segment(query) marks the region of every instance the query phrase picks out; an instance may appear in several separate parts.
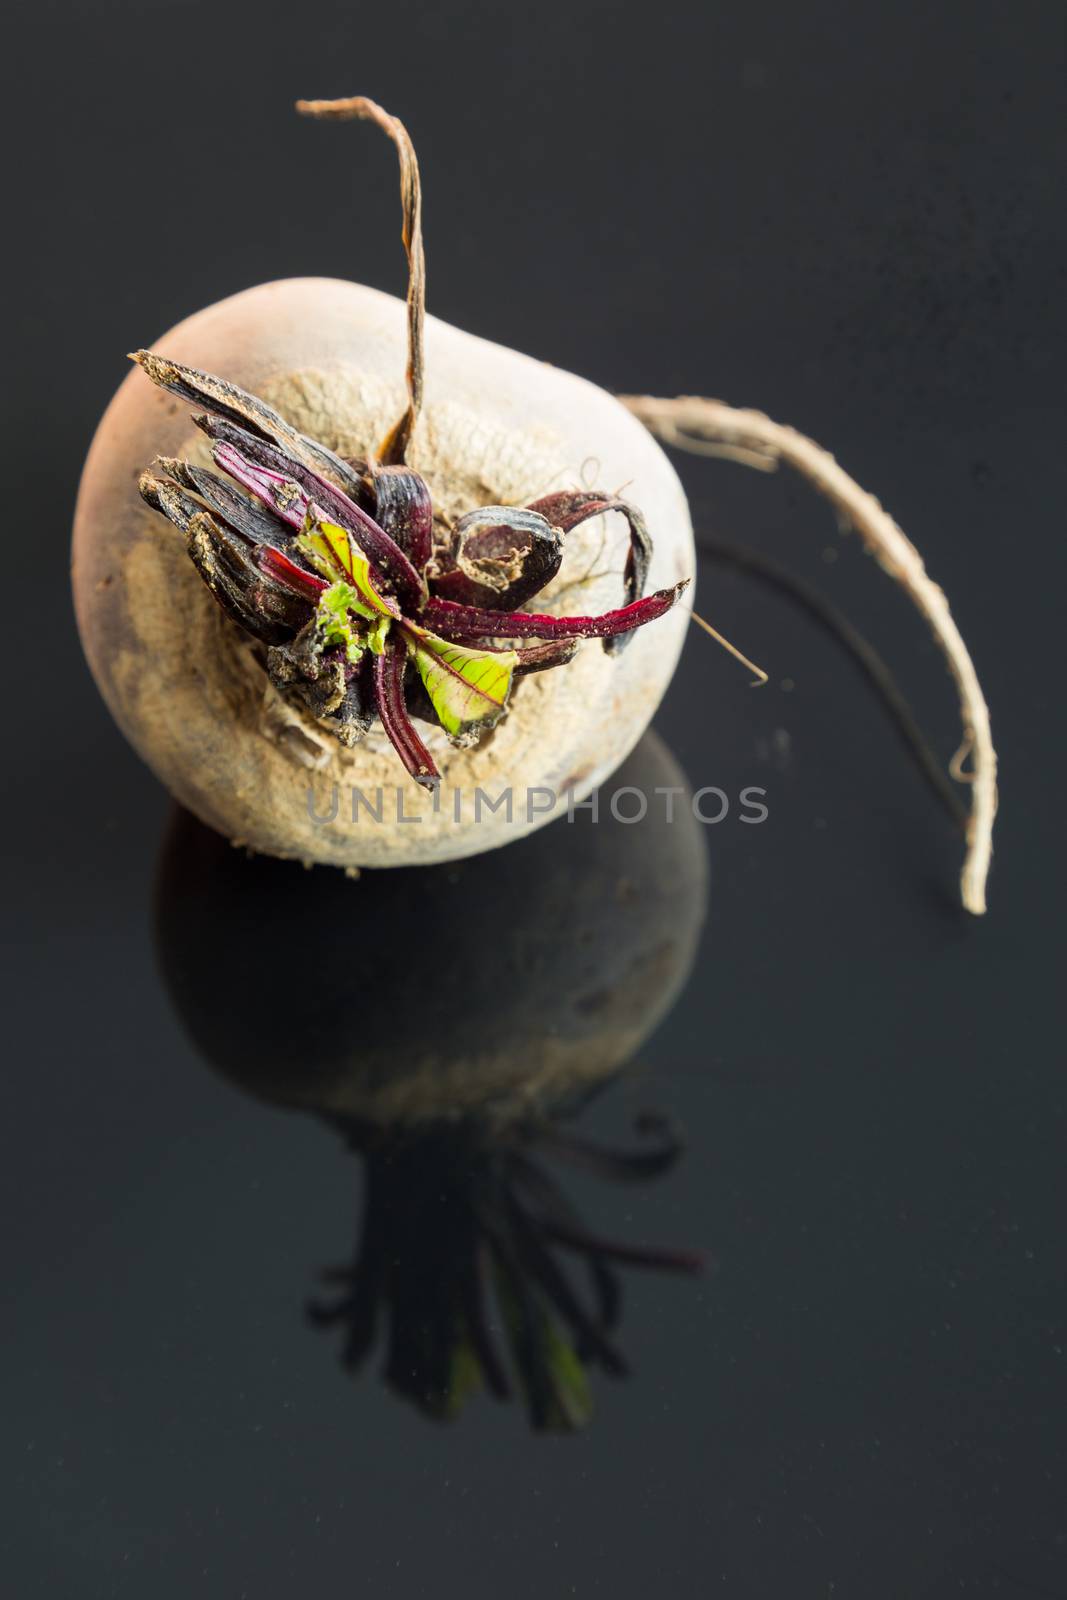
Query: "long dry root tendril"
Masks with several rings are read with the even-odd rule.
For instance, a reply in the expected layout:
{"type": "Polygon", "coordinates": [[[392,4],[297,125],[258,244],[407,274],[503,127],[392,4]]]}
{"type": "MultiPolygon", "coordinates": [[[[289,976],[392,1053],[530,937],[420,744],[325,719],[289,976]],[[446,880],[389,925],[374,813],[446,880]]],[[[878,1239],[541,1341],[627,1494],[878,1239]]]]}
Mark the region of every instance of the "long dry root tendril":
{"type": "Polygon", "coordinates": [[[421,183],[417,158],[411,139],[403,123],[369,98],[358,96],[338,100],[300,100],[295,103],[297,112],[319,120],[371,120],[391,138],[398,152],[403,216],[402,235],[408,268],[407,309],[408,317],[408,359],[406,377],[409,398],[407,409],[383,441],[377,454],[382,464],[403,464],[423,399],[425,292],[425,260],[422,236],[421,209],[421,183]]]}
{"type": "MultiPolygon", "coordinates": [[[[791,466],[824,495],[855,530],[886,572],[904,589],[926,621],[944,655],[958,691],[965,746],[969,748],[971,805],[966,831],[966,854],[960,881],[962,904],[973,914],[986,911],[986,888],[992,853],[992,833],[997,804],[997,758],[992,739],[989,714],[972,660],[954,621],[943,591],[929,578],[917,549],[874,497],[859,486],[823,448],[791,428],[776,423],[761,413],[698,397],[656,398],[648,396],[619,396],[620,400],[662,443],[700,453],[729,451],[735,460],[751,454],[767,470],[781,460],[791,466]]],[[[962,775],[957,763],[953,775],[962,775]]]]}

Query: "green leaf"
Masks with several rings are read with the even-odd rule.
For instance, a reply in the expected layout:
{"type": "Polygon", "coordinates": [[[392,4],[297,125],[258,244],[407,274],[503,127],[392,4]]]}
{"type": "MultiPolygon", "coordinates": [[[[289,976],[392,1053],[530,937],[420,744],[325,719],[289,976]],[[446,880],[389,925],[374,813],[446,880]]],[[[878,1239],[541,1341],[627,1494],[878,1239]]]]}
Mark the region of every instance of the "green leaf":
{"type": "Polygon", "coordinates": [[[383,655],[385,648],[385,641],[393,619],[389,616],[381,616],[368,628],[363,633],[363,644],[375,655],[383,655]]]}
{"type": "Polygon", "coordinates": [[[400,618],[400,612],[395,602],[378,592],[371,577],[370,564],[357,548],[347,531],[338,525],[309,516],[305,530],[296,537],[297,546],[321,575],[331,581],[341,577],[357,591],[349,607],[372,621],[382,617],[400,618]]]}
{"type": "Polygon", "coordinates": [[[338,580],[323,592],[317,606],[315,621],[324,646],[343,645],[347,660],[357,664],[364,652],[364,643],[353,631],[349,611],[359,605],[359,597],[357,591],[343,580],[338,580]]]}
{"type": "Polygon", "coordinates": [[[454,644],[412,623],[404,622],[409,650],[440,722],[450,736],[459,737],[471,729],[484,730],[494,725],[505,709],[518,656],[515,651],[485,651],[454,644]]]}

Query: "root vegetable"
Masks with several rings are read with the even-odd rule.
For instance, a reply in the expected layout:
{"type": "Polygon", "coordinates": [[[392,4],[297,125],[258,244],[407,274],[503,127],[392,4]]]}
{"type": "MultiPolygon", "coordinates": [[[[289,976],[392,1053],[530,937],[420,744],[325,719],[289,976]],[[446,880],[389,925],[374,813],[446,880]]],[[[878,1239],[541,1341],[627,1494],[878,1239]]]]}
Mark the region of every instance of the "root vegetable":
{"type": "MultiPolygon", "coordinates": [[[[157,457],[187,461],[195,474],[213,466],[187,411],[137,372],[129,374],[101,423],[84,471],[75,520],[74,581],[77,616],[87,656],[104,698],[133,745],[180,802],[225,836],[271,854],[352,867],[426,863],[488,850],[544,823],[611,773],[647,726],[675,667],[687,619],[682,607],[642,632],[620,656],[587,642],[565,668],[522,679],[500,724],[479,745],[456,749],[440,728],[420,727],[420,736],[442,776],[439,796],[410,791],[385,733],[374,729],[352,750],[339,743],[310,709],[281,695],[266,675],[262,646],[220,611],[189,561],[184,542],[166,531],[138,493],[139,474],[157,457]],[[384,795],[386,821],[352,820],[351,794],[384,795]],[[477,790],[493,796],[511,790],[512,809],[471,815],[477,790]]],[[[430,320],[426,324],[427,377],[420,421],[408,453],[448,528],[479,504],[520,505],[580,484],[584,464],[595,461],[603,484],[623,484],[657,533],[646,585],[667,590],[692,576],[694,562],[687,504],[675,473],[648,434],[615,400],[582,380],[430,320]]],[[[217,373],[264,398],[303,434],[344,455],[364,456],[395,416],[398,371],[403,370],[406,318],[399,302],[359,285],[310,278],[263,285],[201,312],[155,343],[156,355],[217,373]]],[[[562,569],[539,600],[541,609],[597,615],[622,604],[629,537],[624,519],[609,509],[569,531],[562,569]]]]}
{"type": "MultiPolygon", "coordinates": [[[[950,776],[973,786],[960,895],[968,911],[984,911],[996,800],[996,759],[984,696],[945,599],[902,530],[817,445],[759,415],[700,400],[615,399],[580,379],[426,319],[419,169],[406,129],[372,100],[297,103],[309,116],[375,121],[399,150],[409,284],[406,306],[358,285],[309,278],[259,286],[195,315],[135,357],[142,370],[128,376],[101,422],[82,477],[74,529],[74,598],[85,651],[104,698],[133,745],[182,804],[227,837],[269,854],[352,867],[436,862],[486,851],[545,823],[612,773],[646,727],[674,671],[689,613],[694,553],[685,495],[653,438],[768,468],[785,459],[830,498],[924,615],[957,681],[970,773],[953,761],[950,776]],[[405,366],[407,397],[398,419],[397,373],[405,366]],[[158,512],[181,532],[166,538],[158,512]]],[[[694,613],[694,618],[764,682],[766,675],[694,613]]]]}

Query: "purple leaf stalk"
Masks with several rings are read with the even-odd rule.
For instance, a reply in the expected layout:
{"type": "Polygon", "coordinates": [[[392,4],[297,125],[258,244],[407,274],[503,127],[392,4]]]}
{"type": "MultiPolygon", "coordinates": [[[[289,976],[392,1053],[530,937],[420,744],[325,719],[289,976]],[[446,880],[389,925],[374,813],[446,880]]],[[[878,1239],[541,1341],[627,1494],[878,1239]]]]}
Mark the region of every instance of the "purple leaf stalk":
{"type": "Polygon", "coordinates": [[[420,784],[432,788],[441,776],[412,719],[437,720],[457,744],[474,743],[505,714],[515,678],[570,661],[582,639],[600,638],[609,653],[673,607],[689,581],[644,594],[653,545],[638,508],[598,491],[563,491],[524,507],[492,506],[475,509],[444,530],[435,529],[430,491],[423,477],[401,462],[347,461],[295,431],[259,399],[211,375],[140,350],[132,358],[159,387],[205,410],[193,418],[210,440],[215,472],[179,460],[161,459],[141,477],[141,495],[185,534],[188,554],[225,615],[265,647],[267,674],[282,694],[301,703],[344,744],[353,745],[378,721],[408,773],[420,784]],[[624,516],[630,536],[622,606],[597,616],[559,616],[523,609],[560,571],[566,535],[585,520],[609,512],[624,516]]]}

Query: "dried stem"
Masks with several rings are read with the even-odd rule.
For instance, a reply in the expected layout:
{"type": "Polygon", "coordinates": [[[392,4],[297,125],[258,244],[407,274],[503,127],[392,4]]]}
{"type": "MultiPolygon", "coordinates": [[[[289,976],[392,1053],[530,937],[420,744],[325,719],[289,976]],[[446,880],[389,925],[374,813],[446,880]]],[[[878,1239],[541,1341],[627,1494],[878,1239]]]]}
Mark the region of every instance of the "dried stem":
{"type": "Polygon", "coordinates": [[[694,611],[690,615],[690,620],[695,623],[730,655],[754,674],[751,686],[758,687],[767,683],[769,674],[747,657],[699,614],[694,611]]]}
{"type": "MultiPolygon", "coordinates": [[[[991,735],[989,713],[971,658],[953,619],[943,591],[928,576],[918,550],[876,500],[845,473],[829,453],[809,439],[755,411],[736,409],[718,401],[695,397],[662,399],[645,396],[620,396],[621,401],[665,444],[706,453],[709,444],[753,455],[768,469],[783,460],[803,476],[848,520],[887,573],[905,590],[928,624],[945,657],[958,690],[965,745],[971,751],[971,808],[966,830],[966,856],[961,875],[961,896],[964,907],[976,915],[986,910],[986,887],[992,852],[992,833],[997,804],[997,758],[991,735]]],[[[957,764],[952,776],[963,777],[957,764]]]]}
{"type": "Polygon", "coordinates": [[[379,447],[378,460],[387,465],[403,464],[423,399],[425,292],[425,264],[421,219],[421,184],[417,159],[411,139],[403,123],[369,98],[357,96],[338,100],[298,100],[295,109],[302,115],[325,120],[366,120],[376,123],[393,141],[399,157],[401,194],[403,214],[402,236],[408,264],[407,310],[408,316],[408,358],[406,376],[409,400],[406,410],[379,447]]]}

